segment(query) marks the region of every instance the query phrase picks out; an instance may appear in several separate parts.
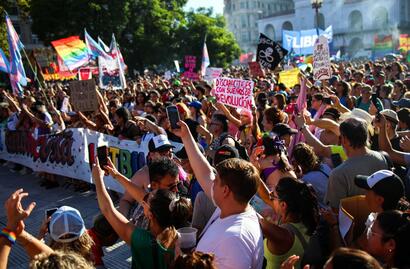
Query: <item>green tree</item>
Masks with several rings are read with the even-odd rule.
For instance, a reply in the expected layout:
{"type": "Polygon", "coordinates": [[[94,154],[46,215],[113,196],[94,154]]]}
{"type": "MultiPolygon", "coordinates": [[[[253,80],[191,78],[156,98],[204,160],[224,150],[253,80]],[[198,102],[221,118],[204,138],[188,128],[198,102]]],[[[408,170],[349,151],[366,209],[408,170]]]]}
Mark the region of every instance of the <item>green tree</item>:
{"type": "Polygon", "coordinates": [[[239,56],[240,50],[232,34],[226,30],[224,18],[220,16],[212,16],[212,10],[200,9],[196,12],[186,12],[182,9],[188,0],[92,0],[88,1],[80,0],[36,0],[31,3],[31,16],[33,20],[33,30],[47,46],[53,40],[71,35],[82,35],[84,27],[94,37],[99,36],[108,43],[111,39],[111,34],[114,33],[123,53],[126,63],[130,69],[156,68],[163,69],[173,66],[173,60],[180,59],[185,55],[195,55],[201,57],[204,37],[206,32],[208,49],[213,66],[226,66],[239,56]]]}
{"type": "Polygon", "coordinates": [[[78,35],[83,36],[85,27],[91,36],[97,37],[97,35],[106,40],[110,40],[112,32],[117,36],[121,34],[128,22],[130,16],[129,9],[128,0],[93,0],[89,1],[77,0],[72,1],[60,0],[34,0],[31,6],[31,15],[33,22],[32,29],[47,46],[52,41],[61,38],[67,37],[71,35],[78,35]]]}
{"type": "Polygon", "coordinates": [[[20,0],[16,1],[8,0],[4,0],[0,2],[0,47],[4,52],[7,57],[9,55],[8,46],[7,32],[5,20],[5,12],[9,11],[13,8],[17,8],[20,16],[20,19],[27,19],[29,15],[30,4],[30,0],[20,0]]]}
{"type": "Polygon", "coordinates": [[[197,12],[191,11],[186,14],[186,25],[180,28],[178,34],[179,50],[178,48],[180,58],[186,55],[196,55],[200,60],[202,56],[203,42],[206,35],[206,42],[211,64],[213,66],[222,67],[226,67],[239,57],[240,53],[240,48],[235,39],[233,34],[227,30],[224,17],[220,15],[212,16],[212,9],[205,9],[201,8],[196,11],[197,12]]]}

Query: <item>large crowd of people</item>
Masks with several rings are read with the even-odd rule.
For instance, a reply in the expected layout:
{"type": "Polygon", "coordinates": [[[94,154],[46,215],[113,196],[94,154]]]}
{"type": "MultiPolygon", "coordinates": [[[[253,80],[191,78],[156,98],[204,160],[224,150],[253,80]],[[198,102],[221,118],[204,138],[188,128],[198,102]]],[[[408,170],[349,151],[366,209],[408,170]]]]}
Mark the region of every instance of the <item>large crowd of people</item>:
{"type": "MultiPolygon", "coordinates": [[[[31,235],[25,229],[24,221],[36,207],[34,202],[24,209],[20,201],[29,194],[22,189],[16,190],[4,204],[8,223],[0,232],[0,269],[7,267],[8,256],[14,243],[21,243],[31,260],[29,268],[104,268],[104,248],[122,240],[131,247],[132,268],[199,268],[242,269],[339,268],[410,268],[410,218],[408,200],[410,192],[410,65],[399,58],[362,62],[333,62],[331,79],[314,81],[310,68],[300,72],[300,83],[290,87],[278,82],[278,73],[282,67],[269,71],[262,77],[252,77],[246,67],[238,66],[224,70],[222,77],[254,80],[253,92],[255,104],[251,110],[230,107],[218,101],[212,94],[212,84],[203,80],[194,81],[176,76],[168,80],[152,71],[128,80],[126,90],[97,89],[99,108],[93,112],[74,111],[69,102],[70,90],[65,82],[47,83],[46,88],[33,86],[25,89],[23,96],[15,96],[5,89],[0,92],[0,124],[7,132],[32,132],[35,137],[63,132],[70,128],[84,128],[148,146],[147,164],[129,178],[122,175],[110,159],[106,165],[100,165],[97,157],[91,165],[93,184],[35,171],[42,180],[41,185],[48,189],[55,188],[68,181],[79,191],[92,190],[96,192],[101,215],[97,216],[92,227],[85,227],[80,208],[61,206],[43,222],[38,236],[31,235]],[[182,246],[180,228],[192,227],[196,229],[195,244],[189,249],[182,246]],[[124,187],[125,193],[107,191],[104,179],[108,174],[124,187]],[[177,128],[172,128],[165,109],[172,105],[176,106],[180,117],[177,128]],[[174,142],[183,144],[182,149],[175,151],[174,142]]],[[[22,174],[33,173],[27,166],[3,160],[3,165],[22,174]]]]}

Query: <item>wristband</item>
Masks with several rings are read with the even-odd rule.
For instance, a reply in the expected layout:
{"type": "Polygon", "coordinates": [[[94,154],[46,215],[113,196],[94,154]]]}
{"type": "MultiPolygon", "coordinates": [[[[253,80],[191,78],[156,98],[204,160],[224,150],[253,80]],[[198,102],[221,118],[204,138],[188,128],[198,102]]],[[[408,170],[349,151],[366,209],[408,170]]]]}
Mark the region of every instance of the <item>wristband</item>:
{"type": "Polygon", "coordinates": [[[5,228],[1,230],[0,235],[0,236],[4,237],[9,240],[9,242],[13,245],[15,244],[16,240],[16,234],[12,231],[6,228],[5,228]]]}

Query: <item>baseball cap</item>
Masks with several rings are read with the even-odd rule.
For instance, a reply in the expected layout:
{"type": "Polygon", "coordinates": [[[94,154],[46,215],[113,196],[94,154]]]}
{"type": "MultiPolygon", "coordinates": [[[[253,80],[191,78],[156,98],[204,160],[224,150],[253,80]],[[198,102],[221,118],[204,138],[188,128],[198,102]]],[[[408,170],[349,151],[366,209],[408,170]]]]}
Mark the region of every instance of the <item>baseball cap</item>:
{"type": "Polygon", "coordinates": [[[194,102],[190,102],[188,105],[189,107],[193,107],[197,109],[201,109],[202,107],[202,103],[198,101],[192,101],[194,102]]]}
{"type": "Polygon", "coordinates": [[[69,206],[63,206],[59,208],[52,214],[49,226],[50,235],[53,240],[57,242],[66,243],[72,242],[76,240],[86,232],[84,222],[79,211],[76,209],[69,206]]]}
{"type": "Polygon", "coordinates": [[[402,180],[395,174],[389,170],[380,170],[369,176],[359,175],[355,177],[354,181],[357,186],[363,189],[370,190],[374,191],[377,194],[385,198],[396,199],[398,200],[405,195],[404,190],[404,186],[402,180]]]}
{"type": "Polygon", "coordinates": [[[166,135],[161,134],[161,135],[154,136],[150,141],[149,140],[148,147],[150,152],[158,152],[168,150],[166,149],[174,148],[174,147],[169,141],[166,135]]]}
{"type": "Polygon", "coordinates": [[[234,158],[240,158],[238,150],[234,147],[230,145],[223,145],[216,149],[214,160],[214,165],[216,165],[223,161],[227,159],[234,158]]]}
{"type": "MultiPolygon", "coordinates": [[[[184,147],[176,153],[175,154],[176,157],[182,160],[188,159],[188,156],[186,152],[185,147],[184,147]]],[[[203,147],[198,142],[197,145],[201,153],[204,154],[205,152],[203,147]]]]}
{"type": "Polygon", "coordinates": [[[276,133],[279,137],[280,137],[287,134],[291,135],[293,134],[297,134],[298,132],[297,130],[292,128],[287,124],[282,123],[278,123],[273,127],[272,132],[276,133]]]}
{"type": "Polygon", "coordinates": [[[398,101],[394,101],[392,102],[394,106],[397,106],[401,108],[401,107],[410,108],[410,99],[408,98],[402,98],[398,101]]]}
{"type": "Polygon", "coordinates": [[[385,109],[381,111],[380,114],[384,115],[387,119],[397,124],[399,121],[397,114],[395,111],[389,109],[385,109]]]}

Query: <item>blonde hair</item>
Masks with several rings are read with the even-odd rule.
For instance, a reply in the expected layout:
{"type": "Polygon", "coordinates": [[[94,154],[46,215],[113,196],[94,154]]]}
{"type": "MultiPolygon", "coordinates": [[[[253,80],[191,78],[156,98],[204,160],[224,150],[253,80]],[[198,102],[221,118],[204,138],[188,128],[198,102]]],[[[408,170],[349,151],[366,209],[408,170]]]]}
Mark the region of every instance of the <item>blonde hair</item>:
{"type": "Polygon", "coordinates": [[[73,252],[79,255],[80,255],[88,261],[93,261],[92,250],[94,243],[93,239],[89,236],[87,232],[83,232],[85,233],[82,235],[76,240],[72,242],[66,243],[59,242],[52,240],[51,241],[50,246],[52,249],[59,250],[65,252],[73,252]]]}
{"type": "Polygon", "coordinates": [[[30,269],[53,269],[57,268],[62,269],[90,269],[95,267],[91,264],[84,258],[78,254],[73,252],[68,252],[56,251],[50,254],[42,254],[36,255],[30,264],[30,269]]]}

